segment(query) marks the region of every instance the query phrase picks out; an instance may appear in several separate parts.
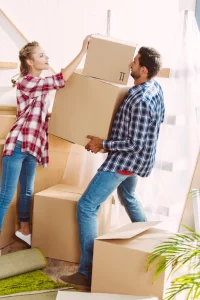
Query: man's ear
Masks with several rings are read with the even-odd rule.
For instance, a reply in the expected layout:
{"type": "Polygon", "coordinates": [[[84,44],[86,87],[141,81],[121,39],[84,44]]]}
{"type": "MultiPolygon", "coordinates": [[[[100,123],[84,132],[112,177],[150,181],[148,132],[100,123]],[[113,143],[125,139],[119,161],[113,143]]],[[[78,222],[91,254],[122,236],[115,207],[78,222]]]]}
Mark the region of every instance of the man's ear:
{"type": "Polygon", "coordinates": [[[142,68],[142,73],[147,76],[145,77],[148,77],[148,70],[144,65],[142,68]]]}

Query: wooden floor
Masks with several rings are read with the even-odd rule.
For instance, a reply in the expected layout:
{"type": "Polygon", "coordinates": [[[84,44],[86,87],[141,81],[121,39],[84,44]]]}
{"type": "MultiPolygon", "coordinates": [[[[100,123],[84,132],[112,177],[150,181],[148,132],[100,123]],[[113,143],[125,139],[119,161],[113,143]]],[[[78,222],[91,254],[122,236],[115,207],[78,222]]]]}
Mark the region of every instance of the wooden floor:
{"type": "MultiPolygon", "coordinates": [[[[42,270],[55,281],[58,281],[59,277],[63,275],[70,275],[76,272],[78,267],[78,265],[74,263],[63,261],[47,258],[48,262],[48,264],[46,268],[42,270]]],[[[30,248],[26,243],[17,239],[16,242],[15,242],[8,246],[0,250],[0,255],[2,255],[30,248]]],[[[82,289],[79,291],[88,291],[82,289]]]]}

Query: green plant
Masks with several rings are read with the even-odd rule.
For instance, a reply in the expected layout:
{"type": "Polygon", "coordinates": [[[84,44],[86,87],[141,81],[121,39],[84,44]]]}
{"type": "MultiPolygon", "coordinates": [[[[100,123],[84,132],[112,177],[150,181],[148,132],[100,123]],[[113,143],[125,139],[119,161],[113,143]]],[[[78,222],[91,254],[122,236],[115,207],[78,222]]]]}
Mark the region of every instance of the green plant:
{"type": "Polygon", "coordinates": [[[175,298],[179,293],[185,290],[188,290],[187,296],[186,300],[191,299],[200,299],[200,274],[199,270],[200,264],[200,235],[190,228],[183,225],[189,232],[186,234],[181,234],[177,233],[159,245],[155,247],[154,251],[150,255],[147,262],[147,271],[151,265],[155,269],[155,273],[154,280],[156,280],[160,273],[164,271],[169,267],[171,267],[170,275],[175,273],[184,266],[187,266],[189,274],[184,275],[177,278],[172,281],[171,287],[167,289],[165,300],[171,300],[175,298]]]}

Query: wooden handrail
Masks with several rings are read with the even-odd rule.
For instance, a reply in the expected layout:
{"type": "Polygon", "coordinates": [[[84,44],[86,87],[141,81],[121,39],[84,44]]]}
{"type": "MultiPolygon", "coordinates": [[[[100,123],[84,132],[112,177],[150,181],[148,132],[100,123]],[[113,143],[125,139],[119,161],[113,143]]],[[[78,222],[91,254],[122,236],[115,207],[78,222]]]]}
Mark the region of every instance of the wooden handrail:
{"type": "Polygon", "coordinates": [[[170,72],[170,68],[162,68],[159,73],[158,73],[156,77],[165,78],[169,78],[170,72]]]}
{"type": "Polygon", "coordinates": [[[2,105],[2,107],[0,104],[0,115],[16,115],[17,111],[17,107],[15,106],[6,106],[2,105]]]}
{"type": "Polygon", "coordinates": [[[1,60],[0,65],[0,69],[17,69],[18,68],[18,64],[15,62],[2,62],[1,60]]]}
{"type": "MultiPolygon", "coordinates": [[[[26,43],[30,42],[29,41],[23,34],[16,26],[11,20],[4,12],[0,7],[0,12],[7,20],[17,32],[23,39],[25,42],[26,43]]],[[[54,73],[56,73],[54,69],[50,66],[51,71],[54,73]]]]}

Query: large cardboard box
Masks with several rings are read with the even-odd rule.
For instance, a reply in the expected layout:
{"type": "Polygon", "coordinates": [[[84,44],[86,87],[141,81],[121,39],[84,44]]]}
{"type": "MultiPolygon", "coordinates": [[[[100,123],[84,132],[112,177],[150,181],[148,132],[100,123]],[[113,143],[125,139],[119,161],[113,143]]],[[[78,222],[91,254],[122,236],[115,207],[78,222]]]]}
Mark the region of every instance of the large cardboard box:
{"type": "Polygon", "coordinates": [[[34,188],[34,192],[35,194],[55,185],[61,183],[63,178],[67,163],[68,163],[68,156],[70,152],[71,145],[72,144],[64,140],[49,134],[49,164],[47,168],[43,168],[42,166],[37,166],[35,181],[34,188]]]}
{"type": "MultiPolygon", "coordinates": [[[[76,206],[78,201],[83,193],[83,189],[73,186],[62,184],[58,184],[39,193],[35,194],[34,200],[33,213],[32,247],[37,247],[41,248],[47,257],[57,259],[78,263],[80,259],[80,254],[78,234],[78,227],[76,217],[76,206]]],[[[102,204],[98,216],[98,227],[99,235],[106,233],[110,230],[111,215],[112,201],[112,197],[110,197],[102,204]]]]}
{"type": "Polygon", "coordinates": [[[66,84],[65,88],[57,90],[49,126],[49,133],[79,145],[85,146],[90,141],[85,137],[88,135],[92,135],[104,139],[108,138],[115,113],[131,86],[124,86],[107,82],[89,77],[86,77],[81,74],[81,71],[77,72],[73,74],[66,84]]]}
{"type": "Polygon", "coordinates": [[[57,295],[57,296],[56,300],[98,300],[158,300],[158,298],[156,297],[148,297],[142,296],[144,297],[133,296],[127,295],[111,294],[93,293],[87,293],[83,292],[75,293],[70,293],[67,291],[59,291],[57,295]]]}
{"type": "Polygon", "coordinates": [[[93,35],[89,45],[87,53],[84,67],[83,71],[83,75],[97,78],[112,82],[126,85],[128,81],[130,73],[130,64],[133,60],[134,55],[136,47],[136,45],[129,42],[122,41],[109,37],[98,35],[93,35]]]}
{"type": "Polygon", "coordinates": [[[168,232],[159,229],[151,228],[160,222],[141,222],[129,224],[95,239],[92,280],[92,292],[103,293],[112,293],[133,295],[140,296],[144,295],[151,296],[157,296],[159,300],[163,299],[164,292],[167,286],[167,282],[168,270],[160,275],[157,280],[153,283],[154,276],[154,272],[152,269],[147,272],[146,273],[145,268],[148,256],[153,251],[154,247],[170,236],[168,232]]]}

